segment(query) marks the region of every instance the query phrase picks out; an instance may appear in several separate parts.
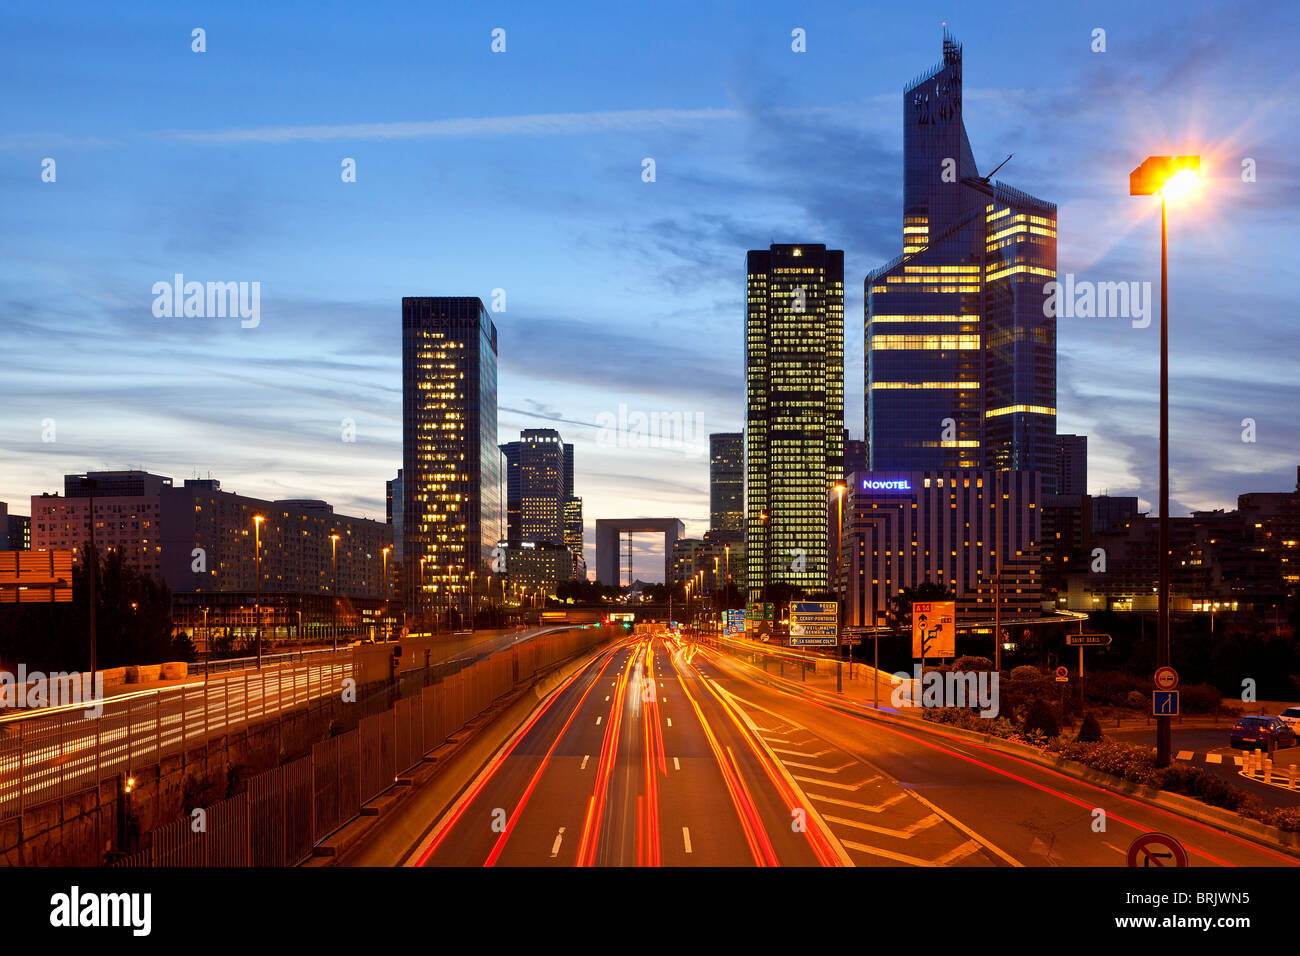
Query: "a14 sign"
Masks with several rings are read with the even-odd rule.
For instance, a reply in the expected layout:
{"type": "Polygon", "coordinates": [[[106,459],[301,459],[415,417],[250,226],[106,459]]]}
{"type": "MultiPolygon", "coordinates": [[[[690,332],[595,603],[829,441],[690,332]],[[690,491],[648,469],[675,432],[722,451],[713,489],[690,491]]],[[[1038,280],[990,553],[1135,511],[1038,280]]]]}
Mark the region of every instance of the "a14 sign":
{"type": "Polygon", "coordinates": [[[913,658],[919,659],[955,657],[955,602],[914,602],[912,610],[913,658]]]}

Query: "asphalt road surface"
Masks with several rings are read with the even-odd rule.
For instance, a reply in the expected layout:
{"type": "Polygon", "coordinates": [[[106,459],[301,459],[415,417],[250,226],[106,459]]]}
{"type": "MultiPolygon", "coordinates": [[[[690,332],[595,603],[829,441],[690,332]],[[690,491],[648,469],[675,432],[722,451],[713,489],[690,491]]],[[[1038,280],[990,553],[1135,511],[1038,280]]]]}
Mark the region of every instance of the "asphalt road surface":
{"type": "Polygon", "coordinates": [[[1192,866],[1294,866],[1297,858],[904,718],[884,714],[749,666],[728,653],[661,637],[635,636],[608,647],[546,699],[478,774],[405,862],[409,865],[588,866],[592,865],[1123,866],[1132,840],[1151,830],[1171,834],[1187,849],[1192,866]]]}

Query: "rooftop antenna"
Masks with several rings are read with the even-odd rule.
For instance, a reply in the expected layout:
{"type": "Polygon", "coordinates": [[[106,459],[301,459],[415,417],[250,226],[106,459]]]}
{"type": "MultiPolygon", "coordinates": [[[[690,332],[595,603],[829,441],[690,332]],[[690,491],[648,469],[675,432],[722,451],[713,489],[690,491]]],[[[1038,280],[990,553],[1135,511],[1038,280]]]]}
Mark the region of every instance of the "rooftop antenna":
{"type": "Polygon", "coordinates": [[[1000,163],[991,171],[986,175],[980,178],[987,186],[990,182],[993,175],[1011,160],[1014,154],[1009,154],[1007,158],[1000,163]]]}

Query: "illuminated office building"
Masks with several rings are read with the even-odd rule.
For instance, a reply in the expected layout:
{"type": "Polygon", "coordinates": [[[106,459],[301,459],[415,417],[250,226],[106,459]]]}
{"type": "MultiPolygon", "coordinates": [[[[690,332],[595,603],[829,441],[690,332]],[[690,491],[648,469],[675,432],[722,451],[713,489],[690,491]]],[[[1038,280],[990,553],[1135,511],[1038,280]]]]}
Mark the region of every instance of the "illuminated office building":
{"type": "Polygon", "coordinates": [[[903,254],[866,278],[865,422],[871,468],[914,470],[981,468],[1040,472],[1044,493],[1056,492],[1056,320],[1044,308],[1049,297],[1043,287],[1056,278],[1056,207],[979,173],[963,123],[962,48],[945,32],[942,62],[911,84],[904,93],[904,153],[903,254]]]}
{"type": "Polygon", "coordinates": [[[500,532],[499,453],[497,443],[497,331],[482,301],[476,297],[410,297],[402,299],[403,369],[403,538],[407,609],[414,614],[437,615],[440,620],[456,620],[447,612],[468,613],[472,573],[476,593],[486,593],[485,580],[500,532]]]}
{"type": "Polygon", "coordinates": [[[815,244],[773,245],[768,250],[748,252],[746,347],[747,391],[746,438],[746,516],[747,584],[753,600],[768,584],[787,583],[814,592],[826,591],[828,568],[827,494],[843,476],[844,403],[843,253],[815,244]]]}
{"type": "Polygon", "coordinates": [[[519,441],[502,444],[501,449],[506,461],[507,515],[507,539],[512,546],[524,541],[535,542],[562,543],[564,539],[564,511],[566,498],[572,494],[572,445],[564,445],[557,430],[547,428],[523,430],[519,441]]]}
{"type": "Polygon", "coordinates": [[[710,435],[710,531],[740,535],[744,526],[744,433],[715,433],[710,435]]]}
{"type": "Polygon", "coordinates": [[[584,527],[582,498],[569,496],[564,500],[563,507],[564,538],[563,543],[572,556],[572,579],[586,581],[586,566],[584,552],[584,527]]]}

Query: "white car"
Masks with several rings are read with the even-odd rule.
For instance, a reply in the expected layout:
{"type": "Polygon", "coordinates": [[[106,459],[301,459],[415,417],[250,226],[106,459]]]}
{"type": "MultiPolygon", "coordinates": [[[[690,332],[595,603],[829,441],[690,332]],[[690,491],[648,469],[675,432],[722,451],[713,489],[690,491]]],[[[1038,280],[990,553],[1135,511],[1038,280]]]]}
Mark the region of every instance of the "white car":
{"type": "Polygon", "coordinates": [[[1279,718],[1300,736],[1300,706],[1296,707],[1288,707],[1279,714],[1279,718]]]}

